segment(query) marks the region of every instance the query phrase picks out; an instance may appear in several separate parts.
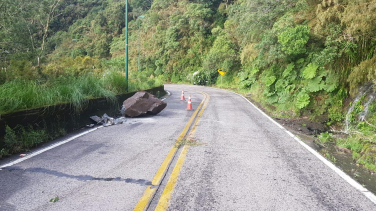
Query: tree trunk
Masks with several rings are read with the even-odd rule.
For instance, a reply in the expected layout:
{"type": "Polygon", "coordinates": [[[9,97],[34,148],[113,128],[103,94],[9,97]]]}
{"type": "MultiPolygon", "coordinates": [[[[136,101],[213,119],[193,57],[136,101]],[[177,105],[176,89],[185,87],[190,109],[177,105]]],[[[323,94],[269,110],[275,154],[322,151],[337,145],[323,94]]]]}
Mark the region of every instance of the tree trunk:
{"type": "Polygon", "coordinates": [[[57,17],[58,15],[54,16],[56,15],[54,13],[56,8],[59,4],[61,0],[56,0],[51,7],[51,9],[48,15],[46,23],[47,24],[43,24],[41,23],[43,27],[43,32],[41,48],[38,58],[38,66],[40,66],[40,58],[42,55],[44,51],[45,47],[45,43],[48,36],[48,31],[51,20],[53,20],[53,18],[57,17]]]}

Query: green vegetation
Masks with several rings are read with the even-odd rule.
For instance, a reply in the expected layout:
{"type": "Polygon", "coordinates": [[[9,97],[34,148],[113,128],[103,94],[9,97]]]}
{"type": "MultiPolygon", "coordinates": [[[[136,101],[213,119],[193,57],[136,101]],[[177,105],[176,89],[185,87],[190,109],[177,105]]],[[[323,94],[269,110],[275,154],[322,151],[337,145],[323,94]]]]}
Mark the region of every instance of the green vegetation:
{"type": "Polygon", "coordinates": [[[65,135],[65,130],[60,128],[55,128],[49,135],[47,132],[47,128],[45,124],[43,127],[34,128],[31,126],[25,127],[19,125],[13,129],[8,126],[6,126],[4,141],[4,143],[0,143],[0,158],[9,155],[20,152],[28,151],[32,148],[40,144],[54,139],[60,136],[65,135]]]}
{"type": "Polygon", "coordinates": [[[376,171],[376,141],[374,135],[371,136],[360,133],[358,134],[354,134],[349,137],[345,139],[337,139],[336,141],[339,146],[349,149],[352,151],[352,156],[354,160],[358,163],[363,165],[367,168],[373,171],[376,171]]]}
{"type": "Polygon", "coordinates": [[[323,143],[332,142],[334,140],[332,134],[331,134],[327,132],[323,133],[321,133],[319,137],[320,142],[323,143]]]}
{"type": "MultiPolygon", "coordinates": [[[[0,110],[0,114],[8,113],[21,110],[62,103],[71,103],[78,111],[89,98],[105,97],[109,100],[115,100],[115,95],[125,93],[127,85],[124,74],[124,36],[122,32],[124,25],[124,1],[74,0],[65,1],[57,0],[47,0],[39,1],[33,0],[25,2],[20,0],[11,1],[5,0],[0,3],[0,110]]],[[[155,78],[144,72],[140,73],[134,71],[130,73],[129,91],[149,88],[163,84],[161,78],[155,78]]],[[[132,3],[133,8],[130,14],[134,17],[151,6],[151,1],[138,1],[132,3]]]]}
{"type": "MultiPolygon", "coordinates": [[[[10,81],[0,85],[0,98],[2,102],[0,105],[0,114],[6,113],[49,105],[64,103],[71,103],[78,111],[89,99],[101,97],[105,97],[110,101],[116,101],[116,94],[122,94],[126,88],[126,82],[124,79],[124,74],[117,71],[110,71],[101,77],[93,74],[89,74],[75,77],[71,76],[62,76],[46,81],[16,80],[10,81]]],[[[134,91],[142,89],[146,89],[162,84],[152,80],[145,79],[146,83],[139,81],[143,78],[140,73],[140,76],[130,81],[129,88],[130,91],[134,91]]]]}
{"type": "Polygon", "coordinates": [[[325,152],[324,157],[325,157],[332,162],[335,163],[337,162],[337,159],[332,155],[328,152],[325,152]]]}
{"type": "Polygon", "coordinates": [[[59,197],[57,196],[53,198],[48,201],[54,203],[59,201],[59,197]]]}
{"type": "Polygon", "coordinates": [[[367,168],[371,170],[376,171],[376,135],[375,137],[376,129],[375,125],[376,121],[376,114],[373,107],[376,107],[376,102],[372,106],[370,113],[374,116],[367,119],[369,120],[361,121],[355,120],[355,118],[352,119],[352,126],[356,126],[350,132],[349,136],[346,138],[339,138],[334,140],[338,146],[351,150],[353,159],[358,163],[363,165],[367,168]]]}
{"type": "MultiPolygon", "coordinates": [[[[344,100],[355,95],[359,87],[376,77],[374,65],[376,45],[374,34],[376,15],[363,16],[359,14],[374,14],[375,1],[315,0],[283,0],[279,1],[263,0],[202,0],[198,1],[178,0],[157,1],[145,0],[132,0],[130,4],[129,18],[130,56],[130,68],[132,78],[138,78],[137,68],[138,62],[139,20],[140,24],[141,58],[143,83],[152,84],[156,81],[163,82],[196,82],[202,84],[215,84],[220,80],[216,71],[219,67],[228,73],[223,78],[223,84],[252,92],[260,102],[271,107],[278,113],[288,113],[293,117],[304,115],[316,116],[327,115],[329,124],[343,121],[344,100]],[[142,14],[145,19],[137,19],[142,14]]],[[[44,0],[41,7],[39,1],[5,0],[1,5],[0,36],[3,40],[0,44],[1,83],[8,84],[15,80],[37,80],[36,84],[47,86],[62,77],[94,77],[101,78],[110,71],[122,72],[124,65],[124,1],[114,0],[101,1],[97,0],[84,1],[80,0],[44,0]]],[[[96,94],[89,93],[81,94],[90,97],[111,95],[106,90],[98,90],[96,94]]],[[[116,92],[123,92],[121,84],[116,92]]]]}
{"type": "MultiPolygon", "coordinates": [[[[293,118],[307,115],[311,119],[325,118],[328,126],[339,127],[346,119],[346,110],[353,105],[348,103],[359,93],[360,88],[376,80],[376,0],[225,0],[131,0],[129,10],[129,50],[130,87],[134,90],[167,82],[206,84],[236,89],[242,93],[251,93],[253,98],[270,110],[273,115],[293,118]],[[139,27],[140,20],[141,64],[142,71],[138,72],[138,55],[139,27]],[[221,80],[216,70],[220,68],[227,73],[221,80]],[[137,19],[142,14],[145,19],[137,19]]],[[[79,108],[85,99],[102,96],[112,99],[115,94],[124,92],[125,83],[122,79],[124,64],[124,1],[116,0],[49,0],[37,1],[5,0],[0,3],[0,68],[1,100],[6,102],[0,109],[1,113],[59,102],[71,102],[79,108]]],[[[355,153],[354,158],[366,161],[368,168],[376,164],[371,158],[363,157],[373,153],[375,135],[376,115],[375,103],[368,102],[369,96],[365,96],[362,100],[355,102],[354,109],[350,116],[350,138],[336,143],[344,144],[355,153]],[[368,114],[362,121],[357,117],[369,106],[368,114]],[[361,150],[354,146],[363,145],[361,150]]]]}

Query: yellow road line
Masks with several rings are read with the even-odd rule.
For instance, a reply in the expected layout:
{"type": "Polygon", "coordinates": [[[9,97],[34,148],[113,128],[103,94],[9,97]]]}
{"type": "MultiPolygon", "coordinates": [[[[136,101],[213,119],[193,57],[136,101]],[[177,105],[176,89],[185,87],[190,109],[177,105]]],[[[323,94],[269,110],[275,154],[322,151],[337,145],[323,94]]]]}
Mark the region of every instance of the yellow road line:
{"type": "Polygon", "coordinates": [[[166,186],[163,192],[155,211],[166,211],[169,205],[169,200],[170,202],[172,192],[177,181],[178,177],[179,174],[189,148],[189,146],[187,145],[185,145],[173,170],[166,186]]]}
{"type": "MultiPolygon", "coordinates": [[[[161,196],[157,206],[155,210],[158,211],[163,211],[167,210],[169,205],[172,194],[173,191],[177,181],[179,174],[185,159],[186,155],[188,151],[189,147],[188,145],[185,145],[174,168],[173,171],[161,196]]],[[[210,97],[208,94],[208,99],[206,100],[204,105],[197,117],[189,135],[189,137],[193,137],[196,131],[196,128],[198,124],[198,122],[204,111],[209,101],[210,97]]]]}
{"type": "Polygon", "coordinates": [[[134,209],[134,211],[143,211],[148,205],[156,190],[157,189],[151,186],[148,186],[143,195],[134,209]]]}
{"type": "Polygon", "coordinates": [[[159,185],[160,182],[170,162],[173,158],[177,150],[178,149],[174,146],[170,151],[166,157],[162,164],[155,175],[152,181],[152,185],[159,185]]]}
{"type": "Polygon", "coordinates": [[[189,134],[189,138],[190,136],[192,139],[195,134],[198,123],[198,122],[200,119],[210,99],[210,95],[207,95],[207,99],[208,98],[204,105],[203,106],[203,107],[199,113],[197,118],[196,119],[192,128],[189,134]]]}
{"type": "MultiPolygon", "coordinates": [[[[165,173],[175,154],[177,150],[177,146],[174,145],[168,154],[155,175],[152,181],[152,185],[149,185],[146,190],[145,190],[143,195],[136,206],[135,205],[134,211],[142,211],[146,209],[155,193],[157,188],[152,187],[159,185],[165,173]]],[[[194,119],[204,103],[208,95],[204,94],[204,98],[201,102],[198,107],[195,111],[186,125],[182,132],[177,139],[175,143],[177,143],[181,141],[186,135],[188,131],[191,126],[194,119]]]]}
{"type": "MultiPolygon", "coordinates": [[[[160,182],[167,168],[171,161],[174,156],[177,149],[175,145],[170,151],[162,164],[154,177],[152,181],[152,185],[159,185],[160,182]]],[[[177,139],[175,143],[177,143],[181,141],[186,135],[192,123],[198,112],[201,108],[203,104],[206,99],[206,95],[204,95],[204,98],[186,125],[182,132],[177,139]]]]}
{"type": "Polygon", "coordinates": [[[197,114],[201,108],[203,104],[207,97],[207,95],[203,93],[204,97],[204,98],[198,107],[195,111],[193,115],[191,117],[189,121],[180,135],[177,139],[176,142],[178,142],[182,140],[186,135],[191,125],[197,114]]]}

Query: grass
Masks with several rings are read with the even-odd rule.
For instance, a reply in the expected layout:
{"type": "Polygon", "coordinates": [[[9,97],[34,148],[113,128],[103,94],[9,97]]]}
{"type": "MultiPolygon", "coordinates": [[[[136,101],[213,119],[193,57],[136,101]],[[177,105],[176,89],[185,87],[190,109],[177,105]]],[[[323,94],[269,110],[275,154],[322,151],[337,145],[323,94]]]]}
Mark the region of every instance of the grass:
{"type": "Polygon", "coordinates": [[[352,151],[352,156],[353,160],[360,164],[364,165],[364,167],[375,172],[376,172],[376,144],[374,140],[374,135],[371,136],[360,133],[356,134],[354,134],[344,139],[338,139],[336,140],[336,144],[341,147],[346,148],[352,151]]]}
{"type": "Polygon", "coordinates": [[[323,155],[332,162],[335,163],[337,162],[337,159],[332,155],[328,152],[327,152],[323,155]]]}
{"type": "Polygon", "coordinates": [[[336,144],[341,147],[346,148],[356,153],[360,153],[361,152],[363,148],[363,144],[360,139],[359,139],[355,136],[351,136],[345,139],[337,139],[336,144]]]}
{"type": "Polygon", "coordinates": [[[95,76],[90,75],[86,76],[82,76],[77,78],[71,77],[62,77],[43,83],[35,81],[19,80],[12,81],[1,85],[0,92],[0,98],[3,103],[0,106],[0,114],[8,113],[16,111],[63,103],[72,103],[75,108],[80,109],[83,103],[88,99],[98,97],[105,97],[111,99],[115,99],[115,93],[109,90],[106,90],[98,81],[95,76]]]}
{"type": "Polygon", "coordinates": [[[0,158],[6,156],[16,153],[21,152],[29,151],[33,147],[45,142],[52,140],[57,137],[65,135],[65,130],[61,128],[57,128],[49,133],[47,131],[47,126],[45,125],[40,128],[33,128],[31,125],[27,127],[22,126],[18,125],[18,126],[12,129],[8,126],[6,126],[5,131],[6,132],[3,143],[0,143],[0,158]]]}
{"type": "MultiPolygon", "coordinates": [[[[75,77],[71,76],[63,76],[45,81],[21,80],[13,80],[0,85],[0,115],[17,111],[30,109],[59,104],[64,103],[71,103],[78,113],[89,99],[104,97],[109,101],[116,102],[116,95],[126,93],[126,89],[127,85],[124,73],[117,71],[109,71],[101,76],[91,73],[75,77]]],[[[4,142],[0,142],[0,158],[5,156],[24,151],[28,151],[33,147],[65,134],[64,128],[54,128],[57,130],[47,134],[47,127],[38,128],[18,126],[14,128],[7,127],[5,133],[4,142]]],[[[144,77],[145,73],[139,72],[129,78],[129,92],[147,89],[158,86],[163,84],[162,80],[156,78],[144,77]]]]}
{"type": "MultiPolygon", "coordinates": [[[[330,133],[321,133],[319,137],[319,143],[324,144],[330,143],[334,143],[340,147],[348,149],[352,151],[352,157],[354,161],[362,165],[366,168],[372,171],[376,172],[376,106],[376,102],[370,105],[369,113],[371,113],[368,121],[362,122],[353,121],[352,124],[356,131],[351,135],[346,138],[340,139],[336,138],[330,133]]],[[[286,108],[285,111],[283,109],[278,111],[279,114],[272,110],[269,107],[262,103],[264,100],[260,95],[259,87],[252,86],[252,89],[239,89],[235,91],[243,95],[250,93],[253,93],[252,98],[256,101],[263,105],[263,106],[268,112],[270,116],[276,117],[291,118],[295,117],[294,113],[287,111],[292,108],[286,108]]],[[[227,89],[232,89],[234,88],[231,84],[223,83],[223,85],[217,85],[217,87],[227,89]]],[[[336,161],[335,157],[326,152],[325,156],[333,162],[335,163],[336,161]]],[[[306,125],[302,125],[303,127],[306,125]]]]}
{"type": "Polygon", "coordinates": [[[325,132],[326,133],[321,133],[319,136],[319,141],[324,144],[330,142],[334,141],[333,137],[331,133],[325,132]]]}
{"type": "MultiPolygon", "coordinates": [[[[77,77],[69,76],[62,76],[52,80],[44,81],[18,80],[14,80],[0,85],[0,101],[2,102],[0,105],[0,114],[4,114],[13,112],[63,103],[71,103],[79,111],[88,100],[94,98],[104,97],[111,101],[115,101],[117,94],[125,93],[127,84],[124,77],[124,73],[116,71],[111,71],[101,76],[90,74],[82,75],[77,77]]],[[[143,89],[147,89],[162,84],[160,81],[158,82],[154,79],[143,78],[137,79],[129,80],[129,91],[137,91],[143,89]]]]}

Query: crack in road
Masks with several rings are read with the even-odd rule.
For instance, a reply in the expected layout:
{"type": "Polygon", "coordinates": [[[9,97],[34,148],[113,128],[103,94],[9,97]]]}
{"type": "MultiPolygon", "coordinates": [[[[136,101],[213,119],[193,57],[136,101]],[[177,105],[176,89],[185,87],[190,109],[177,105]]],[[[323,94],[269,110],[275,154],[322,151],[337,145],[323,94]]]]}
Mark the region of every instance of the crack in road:
{"type": "Polygon", "coordinates": [[[88,175],[71,175],[61,172],[53,170],[51,170],[43,168],[30,168],[24,169],[17,167],[7,167],[2,169],[10,172],[15,171],[21,171],[37,173],[41,173],[51,175],[53,175],[60,178],[65,178],[74,179],[80,181],[104,181],[108,182],[112,181],[117,182],[123,182],[133,184],[137,184],[143,186],[147,186],[152,184],[151,181],[146,180],[142,179],[138,179],[126,178],[124,179],[120,177],[111,177],[107,178],[95,177],[88,175]]]}

